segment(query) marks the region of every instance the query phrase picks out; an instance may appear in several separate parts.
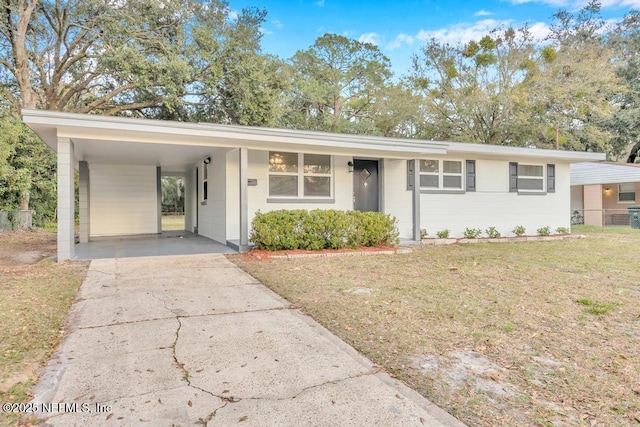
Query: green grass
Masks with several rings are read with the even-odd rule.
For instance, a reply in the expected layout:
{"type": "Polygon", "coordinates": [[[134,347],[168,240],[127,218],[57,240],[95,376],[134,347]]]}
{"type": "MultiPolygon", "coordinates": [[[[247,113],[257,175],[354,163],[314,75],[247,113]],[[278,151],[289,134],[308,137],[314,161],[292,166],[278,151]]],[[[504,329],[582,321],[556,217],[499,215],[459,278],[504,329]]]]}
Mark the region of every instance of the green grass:
{"type": "Polygon", "coordinates": [[[571,234],[583,234],[587,233],[596,234],[602,233],[607,234],[633,234],[640,235],[640,230],[629,227],[613,226],[608,226],[604,227],[588,225],[571,225],[571,234]]]}
{"type": "Polygon", "coordinates": [[[586,310],[589,313],[599,315],[605,314],[609,312],[614,309],[614,307],[618,304],[614,303],[606,303],[596,302],[585,298],[576,300],[577,303],[587,307],[586,310]]]}
{"type": "Polygon", "coordinates": [[[640,413],[640,354],[638,348],[640,329],[639,282],[640,230],[607,228],[593,231],[586,227],[572,227],[573,234],[585,234],[588,238],[551,241],[415,247],[411,254],[386,256],[318,258],[253,262],[245,254],[231,257],[236,263],[388,371],[469,425],[632,425],[640,413]],[[494,372],[463,365],[485,359],[499,368],[494,372]],[[370,294],[344,293],[344,289],[371,287],[370,294]],[[421,360],[436,360],[434,371],[423,371],[421,360]],[[501,386],[510,393],[498,394],[487,383],[501,386]]]}

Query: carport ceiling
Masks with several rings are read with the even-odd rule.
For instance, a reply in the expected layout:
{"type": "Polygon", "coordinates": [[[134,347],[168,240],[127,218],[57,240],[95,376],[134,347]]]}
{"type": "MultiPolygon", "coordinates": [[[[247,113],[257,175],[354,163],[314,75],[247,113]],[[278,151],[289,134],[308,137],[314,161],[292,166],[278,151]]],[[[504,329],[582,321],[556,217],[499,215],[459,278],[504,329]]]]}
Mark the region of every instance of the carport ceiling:
{"type": "Polygon", "coordinates": [[[203,146],[198,146],[179,144],[162,144],[84,139],[73,138],[76,160],[92,163],[106,163],[140,165],[152,165],[161,166],[163,172],[184,172],[206,157],[217,154],[224,155],[228,149],[203,146]]]}

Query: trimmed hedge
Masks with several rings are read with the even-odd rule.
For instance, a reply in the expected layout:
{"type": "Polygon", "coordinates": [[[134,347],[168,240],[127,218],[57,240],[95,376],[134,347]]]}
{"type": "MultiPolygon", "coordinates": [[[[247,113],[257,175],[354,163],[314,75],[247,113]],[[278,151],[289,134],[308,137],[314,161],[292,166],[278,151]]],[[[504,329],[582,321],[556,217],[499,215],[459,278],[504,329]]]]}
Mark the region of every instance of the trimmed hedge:
{"type": "Polygon", "coordinates": [[[338,249],[349,247],[387,245],[392,245],[398,243],[398,233],[395,226],[397,221],[394,217],[376,212],[345,211],[316,209],[311,211],[303,210],[278,210],[265,213],[257,212],[252,222],[252,229],[250,235],[250,239],[259,249],[276,250],[301,249],[305,250],[338,249]]]}

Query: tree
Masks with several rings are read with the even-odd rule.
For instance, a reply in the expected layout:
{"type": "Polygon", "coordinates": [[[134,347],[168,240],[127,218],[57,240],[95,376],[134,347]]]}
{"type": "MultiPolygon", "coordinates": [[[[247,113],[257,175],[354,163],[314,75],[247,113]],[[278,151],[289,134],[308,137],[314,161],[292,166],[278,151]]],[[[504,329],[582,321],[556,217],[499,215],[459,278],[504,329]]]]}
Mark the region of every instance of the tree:
{"type": "Polygon", "coordinates": [[[611,38],[616,54],[615,59],[618,64],[617,75],[623,85],[623,90],[616,94],[613,101],[617,108],[612,118],[608,123],[608,128],[613,135],[612,143],[613,157],[617,159],[624,159],[629,163],[634,163],[640,156],[640,82],[638,78],[640,74],[640,12],[631,10],[616,27],[611,38]]]}
{"type": "Polygon", "coordinates": [[[204,29],[197,36],[196,40],[199,47],[199,56],[203,62],[211,65],[195,67],[202,68],[202,76],[194,86],[194,94],[199,97],[199,107],[196,111],[197,120],[224,123],[260,126],[274,126],[282,113],[282,106],[280,102],[281,93],[288,87],[287,66],[277,57],[261,54],[260,42],[262,35],[260,28],[266,17],[266,11],[258,9],[245,9],[231,25],[227,22],[219,23],[221,30],[217,34],[209,32],[204,29]]]}
{"type": "Polygon", "coordinates": [[[382,89],[386,86],[391,75],[389,61],[376,46],[333,34],[325,34],[316,40],[313,46],[306,50],[297,52],[291,60],[293,72],[293,90],[289,97],[289,112],[283,120],[285,127],[341,132],[375,133],[375,127],[369,115],[372,106],[378,98],[382,89]]]}
{"type": "MultiPolygon", "coordinates": [[[[224,0],[105,0],[6,0],[0,8],[0,81],[1,107],[12,111],[15,118],[22,107],[110,115],[124,115],[183,120],[214,120],[252,124],[262,124],[271,120],[256,118],[257,112],[266,110],[264,101],[251,109],[246,108],[260,92],[244,74],[249,65],[268,61],[258,56],[256,38],[265,15],[250,8],[239,14],[232,13],[224,0]],[[233,63],[233,52],[242,52],[248,55],[236,73],[225,71],[222,62],[233,63]],[[207,108],[210,98],[225,99],[227,103],[218,103],[214,114],[207,108]],[[255,91],[247,93],[239,89],[248,87],[255,91]]],[[[26,175],[22,185],[26,186],[19,204],[23,207],[34,203],[26,175]]],[[[25,153],[26,158],[38,157],[40,147],[31,146],[34,152],[25,153]]],[[[252,71],[249,76],[261,75],[266,66],[252,71]]],[[[12,164],[14,170],[22,170],[22,165],[12,164]]],[[[24,138],[35,141],[35,134],[24,138]]]]}
{"type": "Polygon", "coordinates": [[[375,101],[371,106],[370,116],[376,129],[376,133],[389,137],[399,137],[410,138],[415,137],[420,127],[421,105],[422,98],[412,93],[411,89],[408,88],[406,83],[402,82],[383,87],[380,91],[375,101]]]}
{"type": "Polygon", "coordinates": [[[529,73],[535,51],[532,37],[527,27],[517,29],[497,29],[477,41],[471,41],[465,45],[454,46],[434,40],[429,41],[413,59],[413,69],[407,79],[415,92],[423,95],[424,123],[419,135],[425,138],[490,144],[527,145],[522,136],[519,111],[524,100],[524,82],[529,73]]]}
{"type": "Polygon", "coordinates": [[[537,128],[534,133],[539,137],[542,146],[581,151],[603,151],[612,154],[611,135],[605,127],[614,112],[613,96],[621,90],[613,63],[613,52],[603,34],[606,33],[605,23],[600,17],[600,4],[592,0],[575,15],[562,10],[555,14],[548,45],[544,46],[540,51],[540,58],[536,72],[528,84],[528,99],[532,107],[531,121],[537,128]]]}
{"type": "Polygon", "coordinates": [[[47,217],[52,218],[55,212],[56,198],[55,170],[56,166],[55,157],[52,151],[41,142],[20,120],[5,115],[0,118],[0,199],[2,203],[0,207],[11,210],[35,210],[37,220],[47,217]]]}
{"type": "Polygon", "coordinates": [[[161,178],[162,200],[163,211],[182,212],[184,211],[184,185],[182,177],[171,176],[167,176],[161,178]]]}

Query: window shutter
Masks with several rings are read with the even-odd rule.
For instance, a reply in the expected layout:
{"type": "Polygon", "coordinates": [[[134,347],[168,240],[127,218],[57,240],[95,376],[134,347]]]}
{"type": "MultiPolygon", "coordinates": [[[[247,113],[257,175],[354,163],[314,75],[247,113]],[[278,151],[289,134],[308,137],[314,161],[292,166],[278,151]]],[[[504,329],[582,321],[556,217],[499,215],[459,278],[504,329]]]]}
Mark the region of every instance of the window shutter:
{"type": "Polygon", "coordinates": [[[415,177],[415,170],[414,166],[417,162],[413,160],[407,160],[407,190],[412,190],[414,189],[415,177]]]}
{"type": "Polygon", "coordinates": [[[509,192],[517,192],[518,190],[517,180],[518,176],[518,164],[515,162],[510,162],[509,165],[509,192]]]}
{"type": "Polygon", "coordinates": [[[555,164],[547,164],[547,192],[550,193],[554,193],[555,191],[555,164]]]}
{"type": "Polygon", "coordinates": [[[476,160],[466,160],[466,192],[476,192],[476,160]]]}

